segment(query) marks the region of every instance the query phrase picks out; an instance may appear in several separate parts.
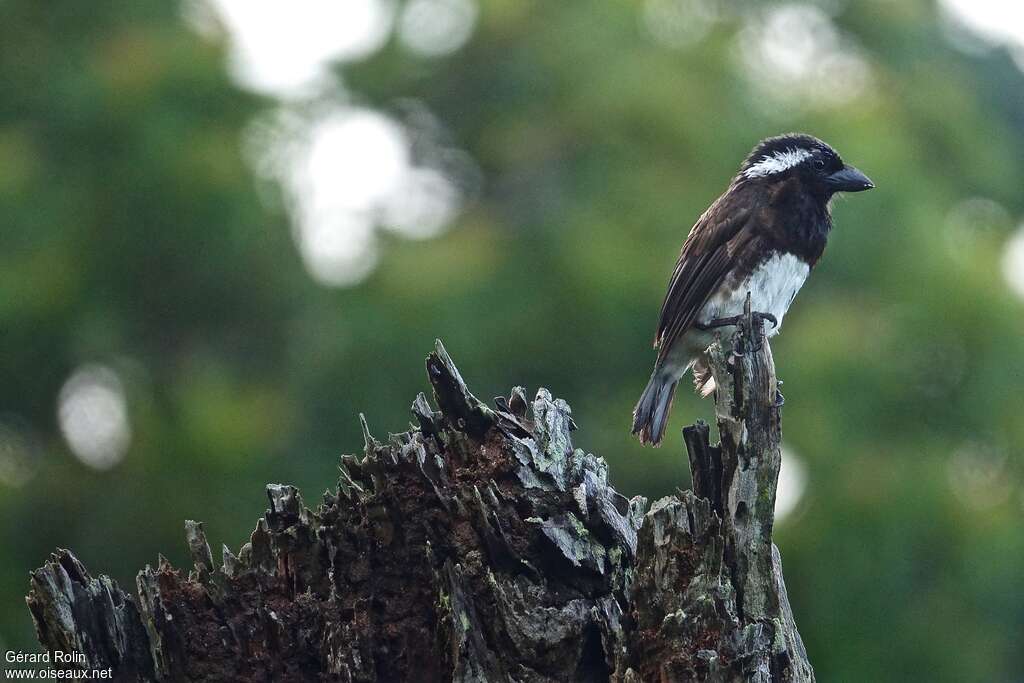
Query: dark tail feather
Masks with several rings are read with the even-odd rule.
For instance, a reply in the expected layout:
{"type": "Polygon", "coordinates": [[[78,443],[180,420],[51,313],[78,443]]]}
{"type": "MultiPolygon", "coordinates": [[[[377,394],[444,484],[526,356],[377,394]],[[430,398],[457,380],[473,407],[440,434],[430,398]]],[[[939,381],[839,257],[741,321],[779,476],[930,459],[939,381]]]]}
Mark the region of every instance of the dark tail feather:
{"type": "Polygon", "coordinates": [[[632,433],[637,435],[641,443],[649,443],[655,446],[659,445],[664,435],[676,387],[678,380],[669,375],[665,375],[655,371],[650,380],[633,412],[633,420],[632,433]]]}

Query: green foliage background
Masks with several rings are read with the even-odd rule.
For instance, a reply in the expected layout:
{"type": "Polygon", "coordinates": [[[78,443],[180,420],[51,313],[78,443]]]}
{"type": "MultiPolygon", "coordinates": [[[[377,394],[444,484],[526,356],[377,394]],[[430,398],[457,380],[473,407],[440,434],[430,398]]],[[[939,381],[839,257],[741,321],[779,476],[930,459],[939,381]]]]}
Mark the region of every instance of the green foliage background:
{"type": "Polygon", "coordinates": [[[427,386],[421,360],[440,336],[479,396],[499,395],[515,384],[548,387],[573,405],[578,445],[606,457],[619,490],[657,498],[688,482],[678,429],[711,409],[685,392],[677,401],[666,447],[646,451],[628,437],[629,412],[651,369],[650,339],[669,271],[686,231],[760,137],[802,129],[823,137],[872,177],[879,189],[838,203],[830,247],[772,346],[785,384],[784,441],[808,466],[808,487],[798,509],[777,528],[794,610],[820,681],[1011,681],[1024,672],[1024,555],[1020,455],[1024,446],[1024,310],[999,273],[1004,246],[1024,210],[1024,76],[1002,49],[968,53],[954,48],[932,2],[867,0],[833,3],[836,24],[860,44],[873,73],[870,87],[853,101],[804,107],[768,106],[737,67],[734,49],[747,4],[690,47],[672,50],[650,39],[632,2],[485,1],[471,42],[449,58],[418,60],[394,44],[337,72],[357,102],[392,112],[408,97],[425,103],[481,168],[482,190],[447,233],[426,242],[388,238],[378,270],[353,289],[324,289],[307,276],[292,241],[287,215],[244,162],[241,136],[253,117],[277,105],[234,87],[225,70],[225,45],[201,38],[182,21],[178,5],[152,0],[41,3],[0,1],[0,414],[32,439],[34,476],[20,487],[0,485],[0,647],[29,649],[35,641],[24,602],[28,575],[56,546],[73,548],[90,568],[132,587],[134,572],[163,553],[184,567],[183,519],[204,520],[212,542],[239,546],[264,508],[263,483],[295,482],[311,502],[335,481],[337,456],[361,448],[356,414],[363,410],[377,434],[404,429],[412,397],[427,386]],[[134,440],[123,463],[107,472],[93,472],[71,455],[57,427],[56,402],[61,385],[78,365],[93,361],[115,367],[126,384],[134,440]],[[992,199],[1007,209],[1002,219],[950,222],[950,212],[973,196],[992,199]]]}

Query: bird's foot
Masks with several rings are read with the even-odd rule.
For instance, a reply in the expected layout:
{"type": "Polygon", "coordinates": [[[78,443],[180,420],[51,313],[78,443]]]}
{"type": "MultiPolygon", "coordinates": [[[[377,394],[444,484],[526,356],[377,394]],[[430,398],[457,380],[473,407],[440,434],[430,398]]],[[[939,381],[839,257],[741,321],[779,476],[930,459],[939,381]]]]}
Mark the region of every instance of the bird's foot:
{"type": "Polygon", "coordinates": [[[771,323],[772,329],[778,327],[778,320],[774,315],[770,313],[752,312],[751,315],[754,321],[763,328],[763,325],[766,321],[771,323]]]}
{"type": "Polygon", "coordinates": [[[776,386],[775,399],[773,403],[773,407],[777,408],[781,408],[785,403],[785,399],[781,391],[781,387],[783,384],[783,380],[776,380],[776,386]]]}
{"type": "Polygon", "coordinates": [[[696,324],[697,329],[704,331],[727,326],[735,326],[740,328],[734,336],[733,354],[741,356],[748,351],[758,352],[762,347],[765,338],[764,327],[764,321],[771,322],[773,329],[779,325],[776,317],[770,313],[752,311],[752,293],[748,292],[745,300],[743,313],[732,317],[714,319],[704,324],[696,324]],[[748,349],[744,348],[743,337],[750,339],[754,348],[748,349]]]}

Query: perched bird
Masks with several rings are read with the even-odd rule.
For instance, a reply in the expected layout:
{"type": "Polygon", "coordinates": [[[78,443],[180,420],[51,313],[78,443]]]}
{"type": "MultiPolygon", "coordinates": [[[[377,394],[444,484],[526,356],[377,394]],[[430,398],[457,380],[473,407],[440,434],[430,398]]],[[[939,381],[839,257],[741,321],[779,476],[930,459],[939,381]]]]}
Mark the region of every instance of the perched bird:
{"type": "Polygon", "coordinates": [[[776,334],[793,299],[822,254],[831,228],[830,199],[838,192],[857,192],[874,188],[873,182],[858,169],[845,164],[833,147],[807,134],[788,134],[763,140],[751,152],[726,190],[697,220],[681,249],[662,307],[654,344],[658,354],[652,376],[634,410],[632,431],[644,443],[659,444],[663,437],[677,383],[692,367],[695,387],[702,396],[709,396],[715,387],[704,352],[714,339],[713,328],[737,324],[748,292],[758,317],[773,324],[766,334],[776,334]]]}

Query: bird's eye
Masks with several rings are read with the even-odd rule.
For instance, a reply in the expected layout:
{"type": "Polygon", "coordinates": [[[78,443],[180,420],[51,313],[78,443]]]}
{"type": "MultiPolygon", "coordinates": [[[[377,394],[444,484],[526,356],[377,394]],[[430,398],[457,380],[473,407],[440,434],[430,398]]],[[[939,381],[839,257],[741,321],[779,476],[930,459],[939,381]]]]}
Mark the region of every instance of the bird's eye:
{"type": "Polygon", "coordinates": [[[822,158],[816,158],[813,163],[813,167],[817,170],[822,170],[825,168],[826,164],[825,160],[822,158]]]}

